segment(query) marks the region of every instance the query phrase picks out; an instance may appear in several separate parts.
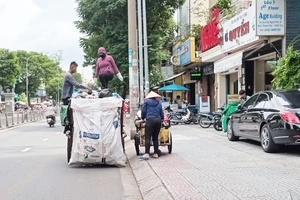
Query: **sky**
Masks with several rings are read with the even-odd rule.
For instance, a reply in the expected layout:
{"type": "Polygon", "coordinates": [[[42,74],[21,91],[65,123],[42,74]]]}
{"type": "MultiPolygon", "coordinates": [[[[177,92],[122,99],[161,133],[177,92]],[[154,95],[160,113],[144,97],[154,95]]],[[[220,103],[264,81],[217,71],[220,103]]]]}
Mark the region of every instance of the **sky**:
{"type": "Polygon", "coordinates": [[[21,50],[42,52],[51,55],[57,54],[62,51],[61,67],[65,70],[67,70],[71,61],[75,60],[79,65],[78,72],[83,74],[86,79],[92,78],[92,71],[91,67],[85,68],[81,67],[83,60],[83,52],[79,45],[79,38],[81,35],[75,26],[73,22],[77,20],[76,5],[75,0],[0,0],[0,48],[6,48],[12,50],[21,50]]]}

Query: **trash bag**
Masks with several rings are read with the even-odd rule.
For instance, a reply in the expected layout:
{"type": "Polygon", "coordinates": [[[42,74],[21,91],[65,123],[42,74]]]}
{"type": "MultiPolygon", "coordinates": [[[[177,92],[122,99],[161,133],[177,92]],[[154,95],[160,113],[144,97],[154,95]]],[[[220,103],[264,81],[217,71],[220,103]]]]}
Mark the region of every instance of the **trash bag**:
{"type": "Polygon", "coordinates": [[[68,105],[62,105],[60,111],[60,116],[61,124],[62,126],[66,126],[66,125],[68,122],[67,116],[68,110],[68,105]]]}
{"type": "Polygon", "coordinates": [[[231,114],[237,110],[237,107],[238,103],[234,102],[231,103],[230,102],[222,112],[222,126],[223,132],[227,132],[227,124],[228,118],[231,114]]]}
{"type": "Polygon", "coordinates": [[[113,92],[109,91],[109,89],[102,89],[99,93],[99,98],[112,97],[112,93],[113,92]]]}

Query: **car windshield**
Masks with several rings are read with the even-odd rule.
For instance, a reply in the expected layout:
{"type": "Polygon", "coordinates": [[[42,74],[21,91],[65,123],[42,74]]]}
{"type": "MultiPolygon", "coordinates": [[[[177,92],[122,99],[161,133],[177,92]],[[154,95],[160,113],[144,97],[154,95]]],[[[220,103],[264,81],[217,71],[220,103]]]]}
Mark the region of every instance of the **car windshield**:
{"type": "Polygon", "coordinates": [[[289,91],[285,92],[282,92],[278,93],[277,98],[279,101],[281,105],[290,108],[300,108],[300,100],[299,102],[300,96],[300,91],[289,91]]]}

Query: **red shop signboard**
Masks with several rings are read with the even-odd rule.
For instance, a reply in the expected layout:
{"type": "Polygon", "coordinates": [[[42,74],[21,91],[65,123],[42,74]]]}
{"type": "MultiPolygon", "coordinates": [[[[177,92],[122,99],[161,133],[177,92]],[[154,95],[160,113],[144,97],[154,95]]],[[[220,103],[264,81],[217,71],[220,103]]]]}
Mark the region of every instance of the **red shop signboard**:
{"type": "Polygon", "coordinates": [[[217,8],[212,11],[212,21],[202,28],[200,35],[200,40],[201,38],[200,45],[201,52],[204,52],[220,44],[221,43],[221,39],[219,37],[220,29],[218,28],[220,11],[218,8],[217,8]]]}

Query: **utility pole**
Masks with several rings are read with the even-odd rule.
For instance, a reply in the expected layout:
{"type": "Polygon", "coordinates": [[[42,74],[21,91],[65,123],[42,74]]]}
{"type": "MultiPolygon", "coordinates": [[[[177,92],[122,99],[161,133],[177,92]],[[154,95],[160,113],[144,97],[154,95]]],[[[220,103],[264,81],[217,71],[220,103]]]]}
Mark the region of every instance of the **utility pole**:
{"type": "Polygon", "coordinates": [[[149,72],[148,55],[148,51],[147,34],[147,24],[146,7],[146,2],[147,1],[143,0],[143,23],[144,41],[144,57],[145,75],[145,95],[149,95],[148,94],[150,90],[149,83],[149,72]]]}
{"type": "Polygon", "coordinates": [[[128,0],[128,29],[129,59],[129,84],[130,106],[130,138],[133,139],[136,131],[134,121],[138,108],[139,84],[138,86],[138,67],[137,46],[137,34],[136,21],[137,23],[136,16],[136,0],[128,0]]]}
{"type": "Polygon", "coordinates": [[[139,63],[140,81],[140,104],[142,104],[144,99],[144,82],[143,65],[143,31],[142,33],[143,28],[142,21],[142,0],[137,0],[138,2],[138,32],[139,44],[138,42],[139,53],[138,60],[139,58],[139,63]]]}

